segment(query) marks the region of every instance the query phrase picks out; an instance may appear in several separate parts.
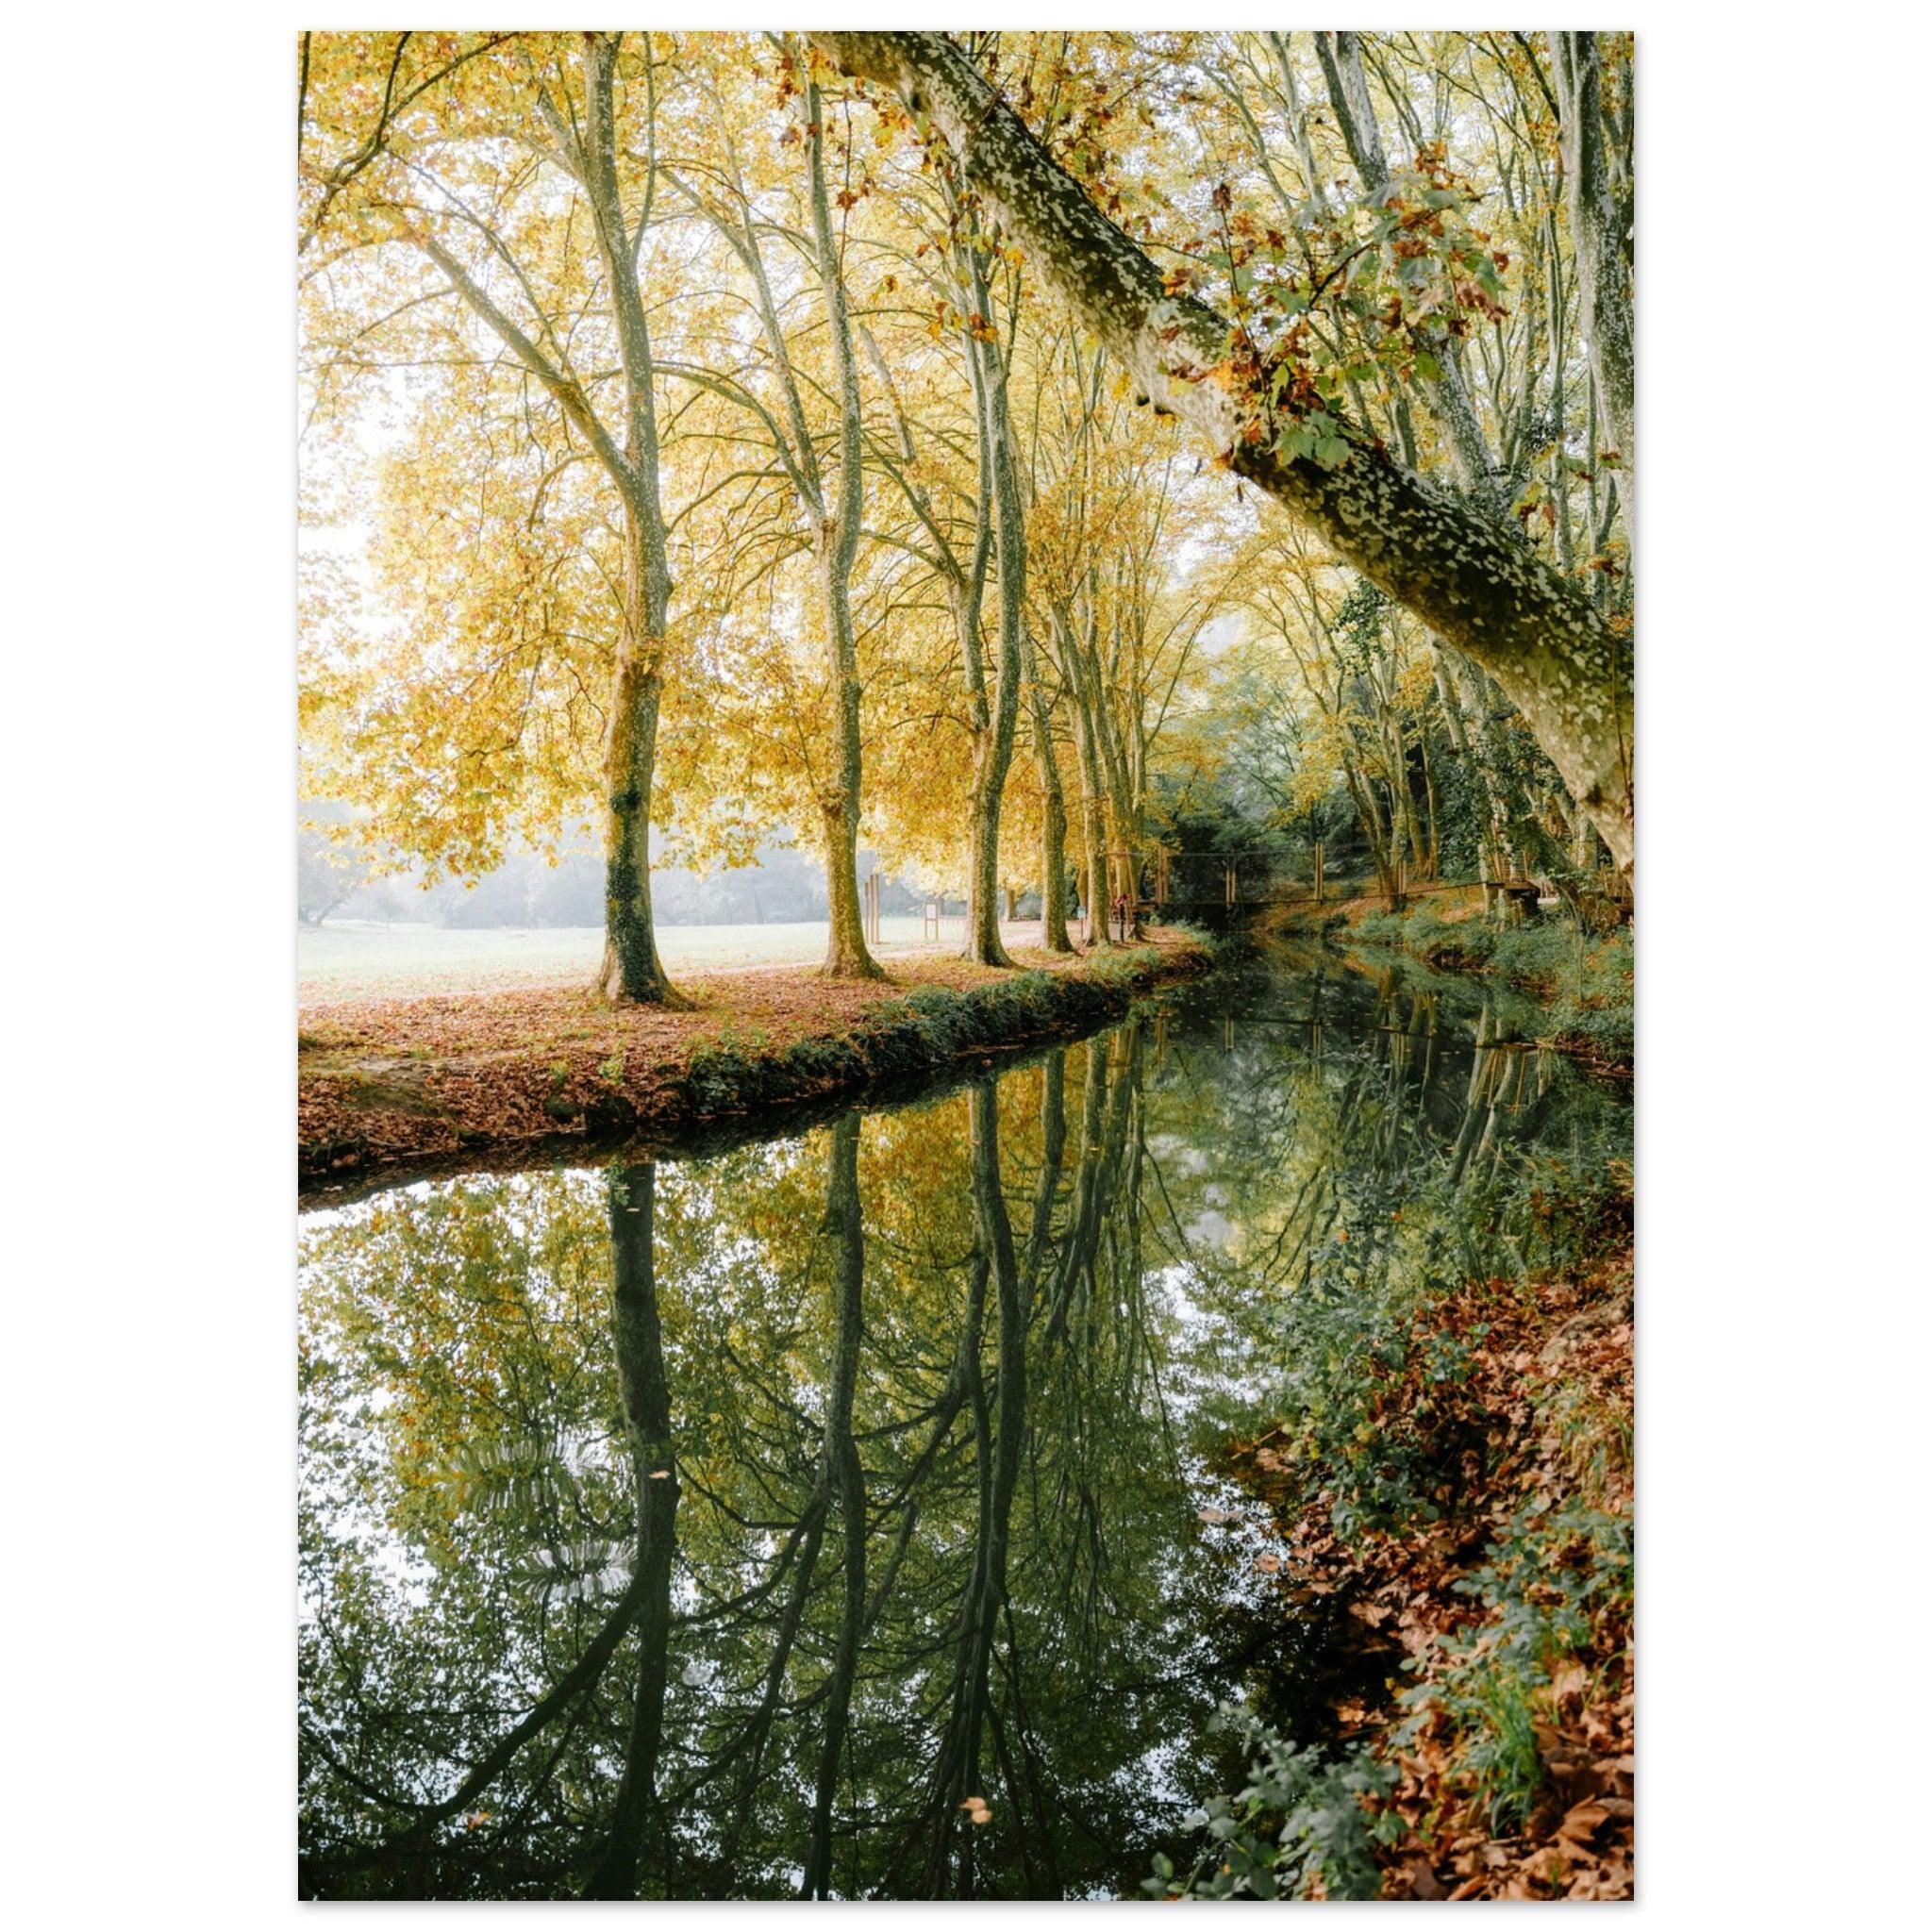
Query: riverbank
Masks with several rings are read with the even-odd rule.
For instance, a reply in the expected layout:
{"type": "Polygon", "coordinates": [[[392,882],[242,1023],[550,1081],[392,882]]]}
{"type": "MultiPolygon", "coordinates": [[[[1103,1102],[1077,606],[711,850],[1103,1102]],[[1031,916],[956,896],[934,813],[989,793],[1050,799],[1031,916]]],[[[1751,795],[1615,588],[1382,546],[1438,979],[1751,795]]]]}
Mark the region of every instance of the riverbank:
{"type": "Polygon", "coordinates": [[[1116,1015],[1155,985],[1205,973],[1215,958],[1211,943],[1188,928],[1164,927],[1128,948],[1083,957],[1021,949],[1015,973],[933,955],[896,963],[887,981],[834,983],[801,966],[694,976],[680,983],[691,1009],[611,1008],[585,988],[548,986],[470,993],[326,1003],[303,1008],[298,1038],[298,1156],[304,1186],[442,1162],[462,1152],[513,1149],[534,1155],[588,1140],[676,1132],[702,1123],[863,1091],[875,1083],[925,1075],[1004,1048],[1080,1033],[1116,1015]]]}
{"type": "Polygon", "coordinates": [[[1418,1300],[1373,1349],[1325,1350],[1314,1313],[1298,1343],[1332,1365],[1304,1377],[1294,1419],[1230,1447],[1230,1471],[1275,1524],[1291,1603],[1339,1596],[1388,1675],[1389,1695],[1338,1706],[1331,1736],[1317,1742],[1283,1739],[1249,1722],[1250,1788],[1196,1814],[1216,1835],[1191,1872],[1174,1861],[1147,1890],[1165,1894],[1411,1898],[1616,1899],[1632,1896],[1634,1808],[1632,1234],[1626,1170],[1612,1187],[1531,1199],[1543,1223],[1544,1261],[1520,1278],[1487,1276],[1418,1300]]]}
{"type": "Polygon", "coordinates": [[[1506,928],[1484,918],[1480,888],[1434,892],[1397,913],[1388,912],[1378,898],[1353,899],[1317,921],[1305,909],[1291,909],[1274,923],[1278,930],[1314,937],[1355,953],[1400,952],[1441,972],[1498,978],[1535,994],[1549,1006],[1553,1030],[1547,1043],[1585,1062],[1595,1071],[1625,1077],[1633,1071],[1635,1045],[1634,958],[1631,929],[1626,925],[1605,935],[1582,935],[1563,913],[1547,913],[1506,928]]]}

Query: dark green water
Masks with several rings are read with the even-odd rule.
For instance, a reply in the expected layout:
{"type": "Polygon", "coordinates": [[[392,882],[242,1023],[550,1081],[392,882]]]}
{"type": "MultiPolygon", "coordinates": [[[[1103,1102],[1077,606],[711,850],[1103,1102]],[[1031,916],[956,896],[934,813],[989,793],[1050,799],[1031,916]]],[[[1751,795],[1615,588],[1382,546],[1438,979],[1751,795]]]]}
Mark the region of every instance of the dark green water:
{"type": "Polygon", "coordinates": [[[426,1181],[303,1218],[301,1294],[301,1835],[303,1892],[336,1897],[1102,1897],[1132,1892],[1195,1799],[1242,1781],[1213,1712],[1242,1699],[1303,1738],[1321,1736],[1338,1697],[1375,1692],[1386,1668],[1334,1598],[1297,1605],[1269,1568],[1267,1529],[1223,1473],[1226,1441],[1312,1401],[1307,1336],[1341,1361],[1431,1282],[1537,1265],[1553,1189],[1589,1182],[1629,1153],[1627,1100],[1534,1045],[1536,1008],[1466,983],[1249,967],[1157,1001],[1113,1030],[934,1098],[709,1157],[426,1181]]]}

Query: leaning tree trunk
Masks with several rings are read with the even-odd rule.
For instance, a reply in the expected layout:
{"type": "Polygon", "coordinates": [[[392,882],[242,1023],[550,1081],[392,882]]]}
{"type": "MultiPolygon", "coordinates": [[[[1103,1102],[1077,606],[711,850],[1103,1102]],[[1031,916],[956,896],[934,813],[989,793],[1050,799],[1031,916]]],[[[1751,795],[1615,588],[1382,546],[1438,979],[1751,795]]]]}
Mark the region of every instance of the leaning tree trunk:
{"type": "Polygon", "coordinates": [[[1510,699],[1624,870],[1634,863],[1632,652],[1581,589],[1557,575],[1500,519],[1448,488],[1408,472],[1357,426],[1342,425],[1346,455],[1331,467],[1280,447],[1292,420],[1274,417],[1264,384],[1226,383],[1233,337],[1226,320],[1200,302],[1167,291],[1161,271],[1055,161],[954,42],[937,32],[816,32],[811,37],[848,74],[890,89],[944,138],[963,176],[1034,264],[1158,407],[1183,417],[1236,473],[1256,482],[1313,528],[1333,552],[1488,671],[1510,699]]]}

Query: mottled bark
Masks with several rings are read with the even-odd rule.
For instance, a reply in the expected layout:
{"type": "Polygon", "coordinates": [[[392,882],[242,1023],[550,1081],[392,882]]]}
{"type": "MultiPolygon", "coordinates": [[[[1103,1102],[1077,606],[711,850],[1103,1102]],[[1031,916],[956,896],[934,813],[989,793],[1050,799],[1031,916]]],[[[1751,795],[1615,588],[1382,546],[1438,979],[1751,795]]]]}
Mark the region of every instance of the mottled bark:
{"type": "Polygon", "coordinates": [[[1559,577],[1506,525],[1451,489],[1409,473],[1358,429],[1348,428],[1349,456],[1333,468],[1277,453],[1274,426],[1256,399],[1216,378],[1228,361],[1229,325],[1203,303],[1166,292],[1158,268],[1056,163],[958,47],[939,33],[824,33],[812,37],[849,74],[891,90],[944,137],[963,175],[1035,266],[1157,404],[1183,417],[1232,466],[1306,521],[1336,554],[1490,672],[1509,697],[1623,867],[1634,860],[1631,652],[1580,589],[1559,577]]]}
{"type": "Polygon", "coordinates": [[[685,1004],[673,990],[657,950],[650,891],[649,832],[661,684],[659,662],[662,614],[653,613],[641,543],[628,545],[623,628],[613,669],[604,746],[606,883],[604,955],[596,984],[608,1000],[685,1004]]]}
{"type": "Polygon", "coordinates": [[[864,934],[862,902],[856,870],[862,774],[860,692],[849,589],[850,555],[835,529],[823,534],[817,557],[826,627],[834,731],[834,767],[820,789],[818,801],[826,876],[829,931],[824,972],[834,978],[884,978],[883,971],[871,957],[864,934]]]}
{"type": "Polygon", "coordinates": [[[649,824],[662,672],[661,658],[672,588],[659,486],[654,366],[645,304],[636,271],[635,249],[619,189],[613,90],[619,34],[586,35],[586,115],[577,151],[607,275],[624,376],[625,429],[620,486],[625,505],[625,613],[606,739],[607,818],[606,948],[598,986],[609,1000],[678,1004],[657,951],[650,896],[649,824]]]}
{"type": "Polygon", "coordinates": [[[1591,372],[1607,441],[1619,456],[1618,488],[1624,512],[1625,530],[1635,551],[1634,471],[1634,325],[1629,220],[1612,192],[1612,157],[1607,144],[1599,35],[1586,31],[1550,33],[1553,74],[1560,110],[1564,192],[1591,372]]]}

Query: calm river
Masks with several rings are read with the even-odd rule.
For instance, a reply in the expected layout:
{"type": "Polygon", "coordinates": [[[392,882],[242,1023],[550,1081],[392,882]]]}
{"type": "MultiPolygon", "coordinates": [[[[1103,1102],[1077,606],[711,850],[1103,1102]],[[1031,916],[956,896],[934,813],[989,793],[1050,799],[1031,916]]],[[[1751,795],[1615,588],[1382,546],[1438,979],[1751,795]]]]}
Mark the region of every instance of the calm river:
{"type": "Polygon", "coordinates": [[[1338,1698],[1379,1691],[1387,1666],[1336,1598],[1301,1601],[1224,1467],[1228,1439],[1267,1428],[1299,1399],[1281,1311],[1297,1294],[1378,1307],[1441,1278],[1534,1266],[1543,1184],[1587,1178],[1629,1156],[1628,1097],[1536,1045],[1538,1008],[1468,981],[1252,963],[1150,1002],[1114,1029],[921,1100],[708,1155],[430,1180],[304,1214],[300,1274],[301,1889],[319,1897],[1078,1897],[1132,1894],[1195,1800],[1243,1781],[1216,1707],[1244,1701],[1301,1738],[1320,1737],[1338,1698]]]}

